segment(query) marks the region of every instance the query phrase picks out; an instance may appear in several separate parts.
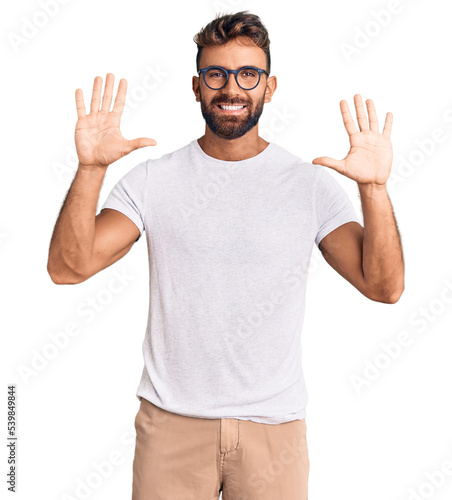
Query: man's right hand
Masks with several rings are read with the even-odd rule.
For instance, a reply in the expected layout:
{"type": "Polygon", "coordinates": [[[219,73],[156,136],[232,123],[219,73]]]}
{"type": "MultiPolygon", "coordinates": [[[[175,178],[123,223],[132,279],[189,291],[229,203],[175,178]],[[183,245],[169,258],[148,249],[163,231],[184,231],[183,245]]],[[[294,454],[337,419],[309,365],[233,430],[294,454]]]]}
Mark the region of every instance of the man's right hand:
{"type": "Polygon", "coordinates": [[[99,107],[102,88],[102,77],[95,77],[90,112],[87,116],[86,113],[82,90],[78,88],[75,93],[78,119],[75,131],[75,141],[80,167],[107,167],[114,162],[133,151],[143,147],[156,145],[156,140],[149,138],[140,138],[132,140],[128,140],[123,137],[120,130],[120,120],[126,97],[127,82],[124,78],[120,80],[116,97],[112,111],[109,111],[113,93],[114,75],[109,72],[106,77],[106,82],[100,110],[99,107]]]}

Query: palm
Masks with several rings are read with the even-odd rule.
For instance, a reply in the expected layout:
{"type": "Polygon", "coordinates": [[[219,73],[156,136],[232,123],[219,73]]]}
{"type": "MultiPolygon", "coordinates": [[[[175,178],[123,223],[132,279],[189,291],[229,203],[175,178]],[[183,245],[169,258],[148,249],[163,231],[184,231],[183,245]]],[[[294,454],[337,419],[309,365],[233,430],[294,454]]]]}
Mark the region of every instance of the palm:
{"type": "Polygon", "coordinates": [[[114,76],[108,73],[101,109],[99,107],[102,85],[102,78],[96,77],[94,84],[90,114],[86,115],[82,91],[77,88],[76,99],[78,118],[75,131],[75,140],[77,153],[80,164],[85,165],[107,166],[136,149],[147,146],[155,145],[156,141],[149,138],[141,138],[133,140],[128,140],[123,137],[120,130],[120,120],[125,101],[127,83],[125,79],[121,79],[113,109],[109,111],[112,99],[114,76]]]}
{"type": "Polygon", "coordinates": [[[76,125],[75,138],[77,152],[80,163],[87,165],[109,165],[124,156],[124,139],[120,131],[119,122],[119,118],[99,114],[95,116],[89,116],[79,119],[76,125]]]}
{"type": "Polygon", "coordinates": [[[321,157],[314,159],[312,163],[324,165],[331,168],[361,184],[373,183],[382,185],[386,183],[389,176],[393,157],[392,145],[390,139],[390,135],[392,123],[392,113],[387,114],[383,131],[380,135],[378,128],[378,122],[373,104],[371,100],[366,101],[369,114],[369,125],[367,125],[367,118],[362,105],[361,96],[355,95],[355,103],[360,131],[357,130],[349,111],[346,101],[341,101],[341,108],[344,124],[350,138],[350,149],[346,157],[340,161],[327,157],[321,157]]]}

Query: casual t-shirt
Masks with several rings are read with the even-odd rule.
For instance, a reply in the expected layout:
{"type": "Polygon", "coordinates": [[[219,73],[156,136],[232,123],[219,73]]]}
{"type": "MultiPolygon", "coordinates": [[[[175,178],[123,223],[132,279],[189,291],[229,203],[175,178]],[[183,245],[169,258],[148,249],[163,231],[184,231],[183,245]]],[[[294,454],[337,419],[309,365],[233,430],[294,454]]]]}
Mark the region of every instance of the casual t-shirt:
{"type": "Polygon", "coordinates": [[[359,221],[350,200],[342,187],[325,167],[306,162],[272,142],[256,156],[240,161],[219,160],[206,154],[194,139],[185,146],[158,159],[150,159],[135,166],[115,185],[102,207],[120,211],[133,221],[140,231],[139,240],[145,230],[149,256],[150,298],[148,321],[143,344],[144,367],[136,396],[147,400],[169,412],[200,418],[233,418],[275,424],[305,418],[308,397],[302,367],[301,334],[304,314],[306,282],[313,245],[334,229],[350,221],[359,221]]]}

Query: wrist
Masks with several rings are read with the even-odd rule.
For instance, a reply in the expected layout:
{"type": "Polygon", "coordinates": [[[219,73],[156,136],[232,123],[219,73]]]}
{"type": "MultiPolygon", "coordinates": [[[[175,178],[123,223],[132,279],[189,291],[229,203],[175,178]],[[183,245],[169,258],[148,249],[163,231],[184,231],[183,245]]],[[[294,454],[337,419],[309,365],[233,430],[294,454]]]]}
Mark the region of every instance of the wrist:
{"type": "Polygon", "coordinates": [[[360,191],[378,192],[379,191],[383,192],[386,191],[386,183],[382,184],[372,183],[357,183],[360,191]]]}
{"type": "Polygon", "coordinates": [[[83,164],[79,162],[78,166],[78,170],[84,172],[90,172],[106,174],[105,173],[108,167],[108,165],[90,164],[83,164]]]}
{"type": "Polygon", "coordinates": [[[362,202],[366,201],[379,201],[388,199],[388,194],[386,188],[386,184],[378,185],[380,184],[375,184],[371,183],[363,184],[358,183],[358,189],[360,197],[362,202]]]}

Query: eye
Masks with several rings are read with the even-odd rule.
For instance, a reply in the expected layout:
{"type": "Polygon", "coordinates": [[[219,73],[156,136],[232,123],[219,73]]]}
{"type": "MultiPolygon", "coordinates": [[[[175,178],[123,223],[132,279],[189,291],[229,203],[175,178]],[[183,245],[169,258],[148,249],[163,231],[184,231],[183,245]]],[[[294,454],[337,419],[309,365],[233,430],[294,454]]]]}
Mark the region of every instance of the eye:
{"type": "Polygon", "coordinates": [[[255,70],[251,69],[246,69],[241,72],[241,76],[247,78],[253,78],[257,76],[257,72],[255,70]]]}
{"type": "Polygon", "coordinates": [[[207,76],[210,78],[216,78],[216,79],[225,77],[225,74],[221,69],[215,68],[207,72],[207,76]]]}

